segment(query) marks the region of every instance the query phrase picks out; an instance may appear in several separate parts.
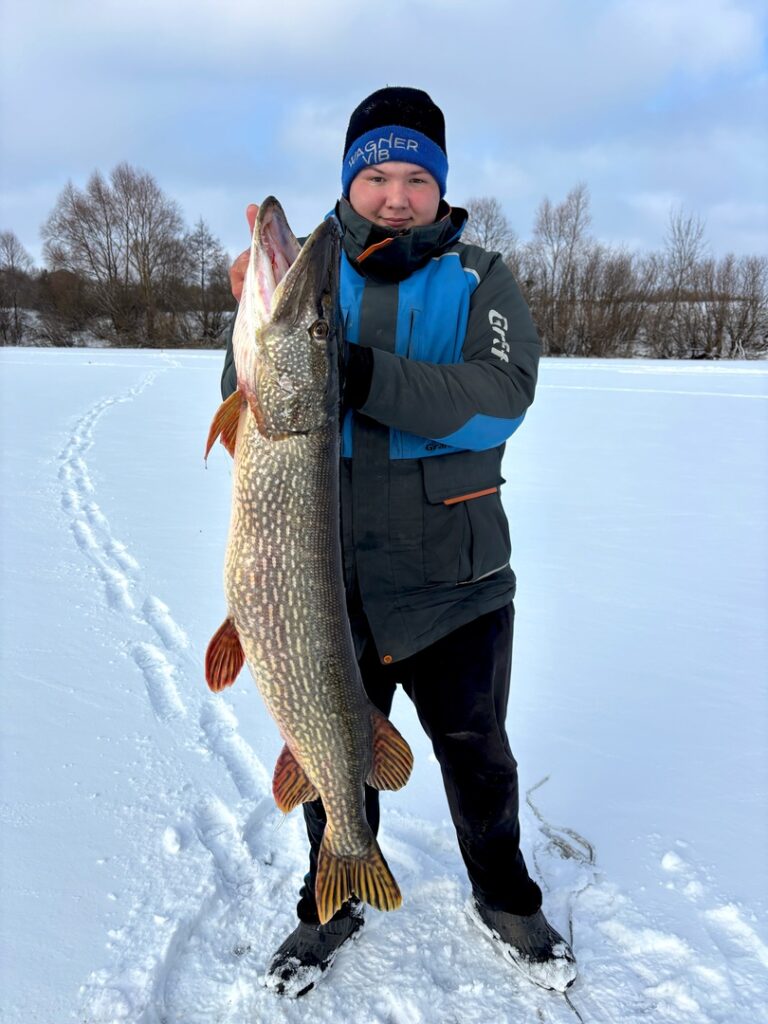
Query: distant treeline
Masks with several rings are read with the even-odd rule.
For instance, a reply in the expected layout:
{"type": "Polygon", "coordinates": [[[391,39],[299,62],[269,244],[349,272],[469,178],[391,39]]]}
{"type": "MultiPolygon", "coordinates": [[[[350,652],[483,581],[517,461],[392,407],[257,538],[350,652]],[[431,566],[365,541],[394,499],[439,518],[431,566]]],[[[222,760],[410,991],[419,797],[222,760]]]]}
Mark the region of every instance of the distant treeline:
{"type": "Polygon", "coordinates": [[[599,243],[590,234],[589,189],[580,183],[557,206],[546,198],[537,210],[531,241],[519,242],[495,198],[471,199],[467,205],[471,218],[462,238],[501,252],[517,278],[532,309],[547,354],[577,356],[646,356],[660,358],[755,358],[768,355],[768,256],[729,254],[717,260],[708,255],[702,221],[681,209],[672,209],[663,248],[658,252],[640,254],[599,243]]]}
{"type": "Polygon", "coordinates": [[[185,226],[178,204],[164,193],[151,175],[123,163],[114,169],[108,181],[96,171],[82,190],[67,183],[42,228],[45,268],[37,271],[13,232],[0,232],[0,333],[5,344],[72,345],[99,338],[108,344],[132,346],[217,345],[235,304],[228,279],[229,257],[202,218],[191,231],[185,226]]]}
{"type": "MultiPolygon", "coordinates": [[[[657,253],[638,253],[600,243],[590,234],[589,192],[581,183],[558,205],[545,198],[538,208],[530,241],[519,242],[496,198],[474,198],[467,203],[470,219],[462,239],[501,252],[518,279],[533,312],[547,354],[578,356],[648,356],[660,358],[757,358],[768,355],[768,256],[729,254],[717,260],[708,255],[702,221],[681,209],[671,210],[664,245],[657,253]]],[[[76,345],[99,339],[114,345],[222,347],[230,312],[235,308],[227,277],[230,259],[201,218],[192,230],[186,229],[177,203],[165,195],[150,174],[121,163],[107,179],[95,171],[83,191],[67,184],[43,227],[45,269],[37,270],[13,232],[0,232],[0,340],[3,344],[76,345]]]]}

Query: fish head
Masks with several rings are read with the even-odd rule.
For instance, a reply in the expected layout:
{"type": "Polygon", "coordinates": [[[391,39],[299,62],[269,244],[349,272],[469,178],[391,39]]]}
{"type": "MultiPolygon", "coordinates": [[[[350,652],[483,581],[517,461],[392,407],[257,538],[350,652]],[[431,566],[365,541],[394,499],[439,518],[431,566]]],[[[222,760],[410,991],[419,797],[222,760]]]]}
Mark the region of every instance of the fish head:
{"type": "Polygon", "coordinates": [[[338,416],[339,377],[338,372],[339,318],[338,310],[340,230],[335,218],[324,219],[301,247],[291,231],[279,202],[271,196],[260,207],[254,230],[250,257],[233,339],[238,382],[265,436],[274,438],[321,429],[338,416]]]}

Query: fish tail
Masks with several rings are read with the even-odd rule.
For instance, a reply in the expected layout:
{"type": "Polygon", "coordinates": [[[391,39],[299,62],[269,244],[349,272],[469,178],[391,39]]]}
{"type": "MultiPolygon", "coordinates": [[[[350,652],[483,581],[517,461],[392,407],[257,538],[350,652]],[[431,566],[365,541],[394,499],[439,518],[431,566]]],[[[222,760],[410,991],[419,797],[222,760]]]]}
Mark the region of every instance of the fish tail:
{"type": "Polygon", "coordinates": [[[325,924],[351,895],[355,895],[377,909],[384,911],[397,909],[402,903],[401,893],[375,838],[371,832],[371,842],[367,853],[361,857],[345,857],[334,854],[324,836],[319,850],[315,894],[320,922],[325,924]]]}

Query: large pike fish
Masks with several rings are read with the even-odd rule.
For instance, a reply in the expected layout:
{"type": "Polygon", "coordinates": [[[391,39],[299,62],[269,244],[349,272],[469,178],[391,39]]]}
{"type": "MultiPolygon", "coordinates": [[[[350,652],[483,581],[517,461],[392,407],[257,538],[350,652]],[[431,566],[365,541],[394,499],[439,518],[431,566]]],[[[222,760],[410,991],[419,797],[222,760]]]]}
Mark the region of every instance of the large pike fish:
{"type": "Polygon", "coordinates": [[[274,768],[273,793],[278,806],[285,812],[321,796],[328,820],[319,852],[315,894],[320,920],[325,924],[352,893],[381,910],[399,907],[401,894],[365,817],[364,782],[383,790],[405,785],[413,765],[410,748],[394,727],[370,702],[362,686],[345,605],[339,527],[339,320],[337,315],[340,233],[335,219],[325,219],[301,247],[290,230],[280,204],[271,196],[259,207],[233,340],[238,389],[219,409],[210,428],[206,456],[218,436],[234,456],[234,489],[224,577],[228,616],[209,644],[206,656],[206,680],[215,692],[233,683],[245,660],[286,743],[274,768]]]}

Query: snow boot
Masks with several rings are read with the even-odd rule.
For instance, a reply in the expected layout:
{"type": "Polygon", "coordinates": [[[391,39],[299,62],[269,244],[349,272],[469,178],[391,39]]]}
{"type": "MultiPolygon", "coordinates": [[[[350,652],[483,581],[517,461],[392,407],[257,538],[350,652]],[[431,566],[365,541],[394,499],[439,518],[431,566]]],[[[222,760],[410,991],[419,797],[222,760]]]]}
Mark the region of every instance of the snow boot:
{"type": "Polygon", "coordinates": [[[570,945],[548,922],[541,910],[531,915],[518,915],[490,909],[472,897],[467,905],[468,916],[480,929],[494,941],[502,955],[532,982],[548,990],[563,992],[572,985],[577,975],[576,961],[570,945]]]}
{"type": "Polygon", "coordinates": [[[363,905],[358,901],[351,901],[348,914],[330,919],[325,925],[308,923],[301,921],[273,955],[266,972],[265,985],[277,994],[297,998],[309,992],[332,964],[341,946],[350,940],[357,938],[364,923],[363,905]]]}

